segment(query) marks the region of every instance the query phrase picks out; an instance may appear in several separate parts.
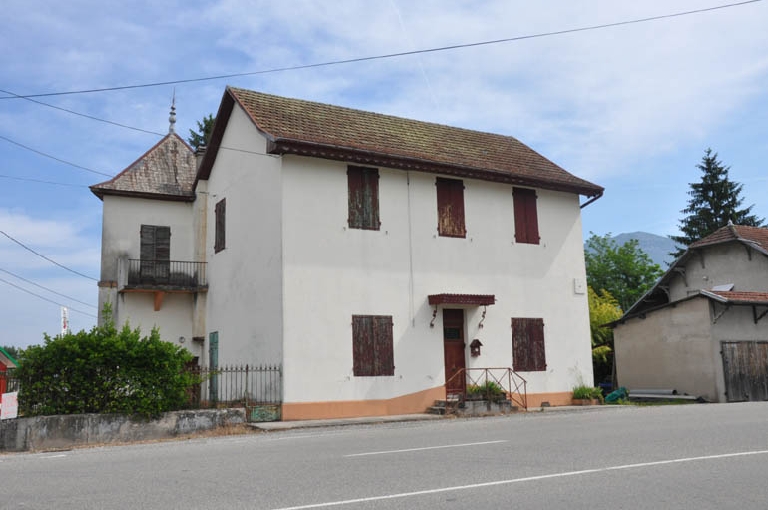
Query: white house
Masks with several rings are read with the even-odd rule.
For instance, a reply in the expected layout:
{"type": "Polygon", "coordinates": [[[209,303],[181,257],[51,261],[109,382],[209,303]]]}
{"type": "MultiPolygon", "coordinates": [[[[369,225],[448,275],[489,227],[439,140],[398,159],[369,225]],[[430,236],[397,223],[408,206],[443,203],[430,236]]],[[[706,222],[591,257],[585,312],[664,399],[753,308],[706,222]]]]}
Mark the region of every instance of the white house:
{"type": "Polygon", "coordinates": [[[282,419],[298,419],[421,412],[448,392],[463,390],[466,375],[487,367],[509,368],[527,380],[528,405],[568,403],[572,386],[592,380],[591,351],[579,197],[599,198],[602,188],[572,175],[513,138],[300,100],[284,98],[231,87],[225,90],[208,149],[197,171],[192,193],[183,192],[184,201],[175,202],[169,197],[112,196],[100,185],[93,188],[105,201],[105,242],[102,285],[123,301],[134,321],[143,306],[142,324],[159,324],[163,333],[164,314],[174,314],[171,337],[199,338],[188,344],[204,363],[281,363],[283,368],[282,419]],[[179,254],[205,265],[206,285],[191,286],[178,296],[169,290],[158,308],[158,291],[135,300],[110,268],[118,257],[141,259],[138,223],[171,227],[171,261],[179,254]],[[148,216],[133,218],[129,226],[107,217],[133,207],[148,216]],[[474,339],[482,344],[479,355],[469,352],[474,339]],[[116,199],[137,202],[132,206],[121,203],[111,210],[116,199]]]}

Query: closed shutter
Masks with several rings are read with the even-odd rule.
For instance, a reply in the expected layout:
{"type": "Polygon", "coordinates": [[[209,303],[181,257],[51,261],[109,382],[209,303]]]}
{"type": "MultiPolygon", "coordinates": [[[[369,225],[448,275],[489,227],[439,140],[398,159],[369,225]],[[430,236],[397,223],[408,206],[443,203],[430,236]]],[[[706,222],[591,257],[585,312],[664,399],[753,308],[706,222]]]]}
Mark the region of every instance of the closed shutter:
{"type": "Polygon", "coordinates": [[[535,190],[522,188],[513,188],[513,203],[514,211],[515,239],[517,243],[534,244],[539,244],[540,240],[538,227],[537,210],[537,198],[535,190]]]}
{"type": "Polygon", "coordinates": [[[378,190],[379,175],[377,169],[361,167],[349,166],[347,171],[348,181],[348,224],[349,228],[376,230],[380,229],[378,190]]]}
{"type": "Polygon", "coordinates": [[[226,235],[225,231],[226,223],[226,199],[222,199],[215,205],[215,235],[214,252],[217,253],[225,249],[226,243],[226,235]]]}
{"type": "Polygon", "coordinates": [[[352,317],[353,353],[353,375],[358,376],[394,376],[393,336],[393,325],[391,316],[362,316],[356,315],[352,317]]]}
{"type": "Polygon", "coordinates": [[[453,237],[466,237],[464,201],[463,194],[464,186],[461,180],[441,178],[437,177],[436,181],[438,212],[438,232],[440,236],[453,237]]]}
{"type": "Polygon", "coordinates": [[[170,268],[170,243],[171,231],[169,226],[141,225],[140,232],[140,271],[142,281],[154,281],[161,284],[169,278],[170,268]]]}
{"type": "Polygon", "coordinates": [[[539,318],[512,318],[513,371],[542,371],[546,370],[546,362],[543,323],[543,319],[539,318]]]}

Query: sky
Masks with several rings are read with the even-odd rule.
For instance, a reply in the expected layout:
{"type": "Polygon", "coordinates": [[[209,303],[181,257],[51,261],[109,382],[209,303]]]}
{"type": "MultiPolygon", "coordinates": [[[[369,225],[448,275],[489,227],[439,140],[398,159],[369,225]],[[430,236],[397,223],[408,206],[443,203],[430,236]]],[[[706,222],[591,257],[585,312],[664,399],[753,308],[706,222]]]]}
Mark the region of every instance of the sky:
{"type": "Polygon", "coordinates": [[[583,236],[643,231],[661,235],[676,235],[690,184],[701,179],[697,166],[708,147],[730,168],[729,178],[743,184],[742,197],[759,217],[768,217],[768,140],[768,1],[747,2],[720,9],[728,0],[652,0],[619,3],[614,0],[486,1],[415,0],[353,1],[170,0],[133,2],[4,0],[0,22],[0,161],[0,345],[26,346],[43,343],[43,334],[57,335],[61,329],[60,306],[68,306],[71,330],[91,329],[96,321],[100,256],[102,202],[87,189],[126,168],[168,132],[169,111],[174,93],[177,113],[176,131],[185,139],[201,118],[216,112],[226,85],[512,136],[576,175],[605,187],[605,195],[582,210],[583,236]],[[313,67],[305,66],[400,53],[408,55],[313,67]],[[635,23],[639,20],[704,9],[708,11],[635,23]]]}

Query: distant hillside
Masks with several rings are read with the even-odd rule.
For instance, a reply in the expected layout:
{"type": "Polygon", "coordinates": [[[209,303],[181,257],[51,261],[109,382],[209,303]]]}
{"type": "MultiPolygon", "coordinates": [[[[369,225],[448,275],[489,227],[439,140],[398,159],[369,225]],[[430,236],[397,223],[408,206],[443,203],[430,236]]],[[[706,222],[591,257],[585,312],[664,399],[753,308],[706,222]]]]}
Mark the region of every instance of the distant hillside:
{"type": "Polygon", "coordinates": [[[667,237],[657,235],[645,232],[634,232],[632,233],[623,233],[613,237],[618,245],[622,245],[628,241],[634,239],[638,239],[638,247],[650,257],[653,261],[661,266],[665,271],[674,259],[669,253],[676,251],[676,246],[674,242],[667,237]]]}

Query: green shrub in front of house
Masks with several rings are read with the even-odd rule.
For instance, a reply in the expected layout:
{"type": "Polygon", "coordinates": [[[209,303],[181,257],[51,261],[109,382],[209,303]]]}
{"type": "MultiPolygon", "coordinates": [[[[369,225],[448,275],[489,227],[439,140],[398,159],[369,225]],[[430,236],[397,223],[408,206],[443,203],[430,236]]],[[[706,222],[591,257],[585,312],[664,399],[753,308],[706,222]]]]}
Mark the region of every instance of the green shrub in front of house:
{"type": "Polygon", "coordinates": [[[472,384],[467,386],[467,391],[466,391],[468,399],[473,400],[479,399],[486,400],[491,400],[493,401],[506,399],[506,392],[499,384],[493,381],[486,381],[482,384],[472,384]]]}
{"type": "Polygon", "coordinates": [[[149,336],[142,337],[139,329],[131,329],[128,324],[118,331],[110,317],[109,310],[105,310],[105,325],[95,327],[88,332],[69,333],[53,337],[46,335],[44,344],[31,346],[25,350],[23,360],[16,373],[21,383],[19,394],[19,412],[27,416],[87,413],[116,413],[132,415],[156,416],[162,412],[184,408],[188,401],[188,389],[198,382],[184,367],[193,358],[189,352],[178,346],[161,340],[157,329],[153,329],[149,336]]]}
{"type": "Polygon", "coordinates": [[[600,388],[583,385],[580,385],[573,388],[572,398],[576,400],[598,400],[602,402],[603,398],[602,390],[600,388]]]}

